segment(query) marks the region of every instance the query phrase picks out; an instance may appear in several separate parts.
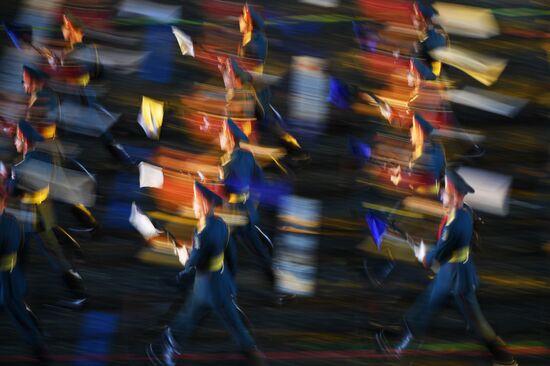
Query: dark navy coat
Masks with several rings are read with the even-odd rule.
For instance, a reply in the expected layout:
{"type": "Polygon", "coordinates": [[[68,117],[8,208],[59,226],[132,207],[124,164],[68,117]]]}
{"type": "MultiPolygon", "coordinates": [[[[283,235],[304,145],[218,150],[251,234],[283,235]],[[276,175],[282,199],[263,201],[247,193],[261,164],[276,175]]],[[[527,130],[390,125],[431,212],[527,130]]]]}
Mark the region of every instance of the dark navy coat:
{"type": "Polygon", "coordinates": [[[48,198],[38,204],[25,203],[25,196],[34,195],[43,190],[48,188],[52,178],[53,171],[52,158],[50,154],[44,151],[30,151],[26,155],[24,160],[14,166],[15,178],[7,181],[7,189],[11,196],[20,196],[21,200],[21,211],[26,216],[23,222],[24,232],[26,233],[38,231],[49,230],[55,226],[55,216],[48,198]],[[34,165],[38,162],[43,164],[34,165]],[[39,174],[37,174],[39,168],[39,174]]]}
{"type": "Polygon", "coordinates": [[[2,305],[10,298],[22,299],[25,295],[26,287],[25,280],[21,269],[17,266],[20,247],[22,240],[21,230],[17,221],[14,216],[4,212],[3,214],[0,214],[0,305],[2,305]]]}
{"type": "MultiPolygon", "coordinates": [[[[227,160],[222,162],[222,166],[224,174],[223,182],[228,196],[232,194],[241,195],[246,194],[250,194],[250,190],[252,186],[263,183],[263,173],[254,158],[251,152],[240,148],[236,148],[227,160]]],[[[241,208],[247,210],[249,215],[249,219],[252,224],[256,224],[258,220],[257,213],[252,200],[247,198],[245,201],[237,204],[241,208]]]]}
{"type": "Polygon", "coordinates": [[[210,215],[206,220],[206,225],[199,233],[196,229],[193,240],[193,247],[187,263],[186,262],[184,273],[190,273],[195,270],[195,277],[193,295],[195,300],[202,304],[212,306],[219,305],[228,298],[230,298],[234,290],[231,275],[224,265],[224,254],[229,241],[229,229],[225,222],[220,218],[214,215],[210,215]]]}
{"type": "Polygon", "coordinates": [[[33,104],[28,107],[26,117],[25,119],[32,124],[56,123],[59,119],[60,107],[60,100],[58,95],[50,88],[44,88],[36,93],[36,99],[33,104]]]}
{"type": "Polygon", "coordinates": [[[417,159],[413,163],[413,168],[415,172],[428,174],[434,178],[434,181],[437,181],[444,176],[446,163],[444,150],[441,144],[434,143],[430,141],[424,143],[422,155],[417,159]]]}
{"type": "Polygon", "coordinates": [[[82,77],[88,74],[92,80],[96,78],[101,74],[102,68],[97,51],[95,46],[82,43],[76,43],[71,51],[64,56],[64,64],[67,66],[77,68],[80,74],[79,77],[82,77]]]}
{"type": "Polygon", "coordinates": [[[263,31],[253,31],[251,36],[251,40],[245,45],[241,49],[241,56],[248,58],[260,60],[258,61],[263,64],[267,55],[267,51],[268,43],[266,35],[263,31]]]}
{"type": "Polygon", "coordinates": [[[473,234],[473,219],[471,211],[467,207],[463,207],[452,211],[448,216],[446,224],[442,229],[441,234],[434,248],[427,253],[425,260],[426,264],[431,267],[436,260],[439,264],[440,268],[434,280],[432,296],[446,294],[462,295],[474,293],[479,284],[473,259],[470,256],[470,246],[473,234]]]}
{"type": "Polygon", "coordinates": [[[438,29],[431,28],[426,31],[426,36],[423,40],[419,42],[418,47],[418,51],[416,54],[416,56],[425,60],[429,63],[436,61],[430,54],[431,51],[442,47],[447,47],[448,43],[448,39],[446,35],[443,31],[438,29]]]}

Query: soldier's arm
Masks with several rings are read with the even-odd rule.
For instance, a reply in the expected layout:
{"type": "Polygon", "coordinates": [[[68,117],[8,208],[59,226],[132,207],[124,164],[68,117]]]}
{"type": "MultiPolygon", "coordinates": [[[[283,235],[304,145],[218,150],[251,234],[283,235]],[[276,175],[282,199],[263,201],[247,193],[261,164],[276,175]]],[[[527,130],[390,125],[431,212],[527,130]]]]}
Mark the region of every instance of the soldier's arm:
{"type": "Polygon", "coordinates": [[[184,273],[190,272],[196,269],[196,268],[203,267],[208,260],[208,242],[203,243],[199,242],[195,242],[191,251],[190,256],[185,266],[184,273]]]}
{"type": "Polygon", "coordinates": [[[424,261],[424,265],[429,268],[433,265],[434,261],[442,262],[443,261],[451,256],[451,254],[458,244],[458,224],[455,219],[451,224],[445,227],[442,233],[441,237],[437,242],[434,248],[429,251],[426,255],[424,261]]]}

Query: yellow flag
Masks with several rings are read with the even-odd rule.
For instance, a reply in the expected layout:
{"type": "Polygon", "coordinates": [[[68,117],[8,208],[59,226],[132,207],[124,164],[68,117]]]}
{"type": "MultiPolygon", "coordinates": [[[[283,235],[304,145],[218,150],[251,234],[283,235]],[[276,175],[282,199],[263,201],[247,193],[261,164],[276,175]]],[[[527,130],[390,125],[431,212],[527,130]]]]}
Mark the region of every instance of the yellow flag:
{"type": "Polygon", "coordinates": [[[163,118],[164,110],[163,112],[164,102],[160,101],[144,96],[143,95],[141,108],[141,112],[138,116],[138,122],[143,129],[147,136],[152,139],[159,139],[160,135],[160,130],[163,122],[163,118]]]}

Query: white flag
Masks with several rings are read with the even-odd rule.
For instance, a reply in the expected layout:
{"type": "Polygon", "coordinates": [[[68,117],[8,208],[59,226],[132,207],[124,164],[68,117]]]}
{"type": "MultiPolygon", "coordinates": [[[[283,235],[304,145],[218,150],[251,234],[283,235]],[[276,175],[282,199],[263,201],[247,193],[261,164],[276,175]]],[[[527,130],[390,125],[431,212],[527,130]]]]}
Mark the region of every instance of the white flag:
{"type": "Polygon", "coordinates": [[[155,227],[149,218],[144,214],[141,211],[136,205],[134,201],[132,204],[131,213],[129,221],[143,237],[147,240],[152,238],[163,232],[155,228],[155,227]]]}
{"type": "Polygon", "coordinates": [[[176,27],[172,26],[172,31],[175,36],[183,56],[188,54],[193,57],[195,57],[194,49],[192,39],[185,33],[176,27]]]}
{"type": "Polygon", "coordinates": [[[162,188],[164,181],[163,169],[157,166],[143,162],[139,163],[140,181],[140,188],[147,187],[158,188],[162,188]]]}

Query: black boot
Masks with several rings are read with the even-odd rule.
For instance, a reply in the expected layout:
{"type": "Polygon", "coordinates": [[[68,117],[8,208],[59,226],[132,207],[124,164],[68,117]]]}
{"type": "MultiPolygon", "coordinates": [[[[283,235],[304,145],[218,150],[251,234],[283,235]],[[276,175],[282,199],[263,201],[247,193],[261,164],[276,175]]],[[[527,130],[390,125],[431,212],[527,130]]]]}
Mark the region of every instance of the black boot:
{"type": "Polygon", "coordinates": [[[410,345],[414,338],[412,333],[409,328],[405,324],[403,328],[401,337],[398,342],[393,343],[387,339],[387,333],[383,330],[376,333],[375,336],[376,347],[378,351],[393,357],[400,359],[405,351],[410,345]]]}
{"type": "Polygon", "coordinates": [[[85,293],[85,289],[82,277],[74,269],[70,269],[62,275],[63,279],[66,285],[72,293],[72,298],[70,299],[60,301],[60,305],[71,308],[76,309],[82,309],[87,303],[87,298],[85,293]]]}
{"type": "Polygon", "coordinates": [[[96,219],[87,207],[82,204],[76,204],[72,206],[71,210],[73,214],[77,219],[83,227],[83,229],[74,229],[72,230],[78,232],[83,231],[89,232],[92,236],[99,232],[100,228],[99,222],[96,219]]]}
{"type": "Polygon", "coordinates": [[[494,341],[487,344],[487,347],[493,356],[493,366],[517,366],[517,363],[512,355],[507,348],[507,347],[503,340],[498,336],[494,341]]]}
{"type": "Polygon", "coordinates": [[[129,154],[124,147],[124,146],[114,140],[111,140],[107,145],[107,147],[110,153],[116,158],[122,162],[126,164],[131,165],[133,166],[137,164],[137,161],[129,155],[129,154]]]}
{"type": "Polygon", "coordinates": [[[302,163],[306,162],[310,160],[310,155],[305,151],[302,148],[298,142],[293,136],[288,133],[285,133],[279,137],[280,142],[282,146],[286,149],[289,156],[292,162],[297,163],[302,163]]]}
{"type": "Polygon", "coordinates": [[[146,352],[149,359],[154,365],[159,366],[175,366],[176,364],[175,357],[180,354],[180,348],[173,336],[170,328],[166,328],[162,334],[159,343],[157,344],[152,343],[147,346],[146,352]]]}
{"type": "Polygon", "coordinates": [[[250,349],[243,352],[246,357],[249,364],[249,365],[254,366],[267,366],[268,364],[265,358],[261,353],[256,347],[250,349]]]}
{"type": "Polygon", "coordinates": [[[49,352],[45,346],[41,346],[34,349],[34,354],[39,363],[39,365],[48,366],[53,364],[53,361],[49,352]]]}

